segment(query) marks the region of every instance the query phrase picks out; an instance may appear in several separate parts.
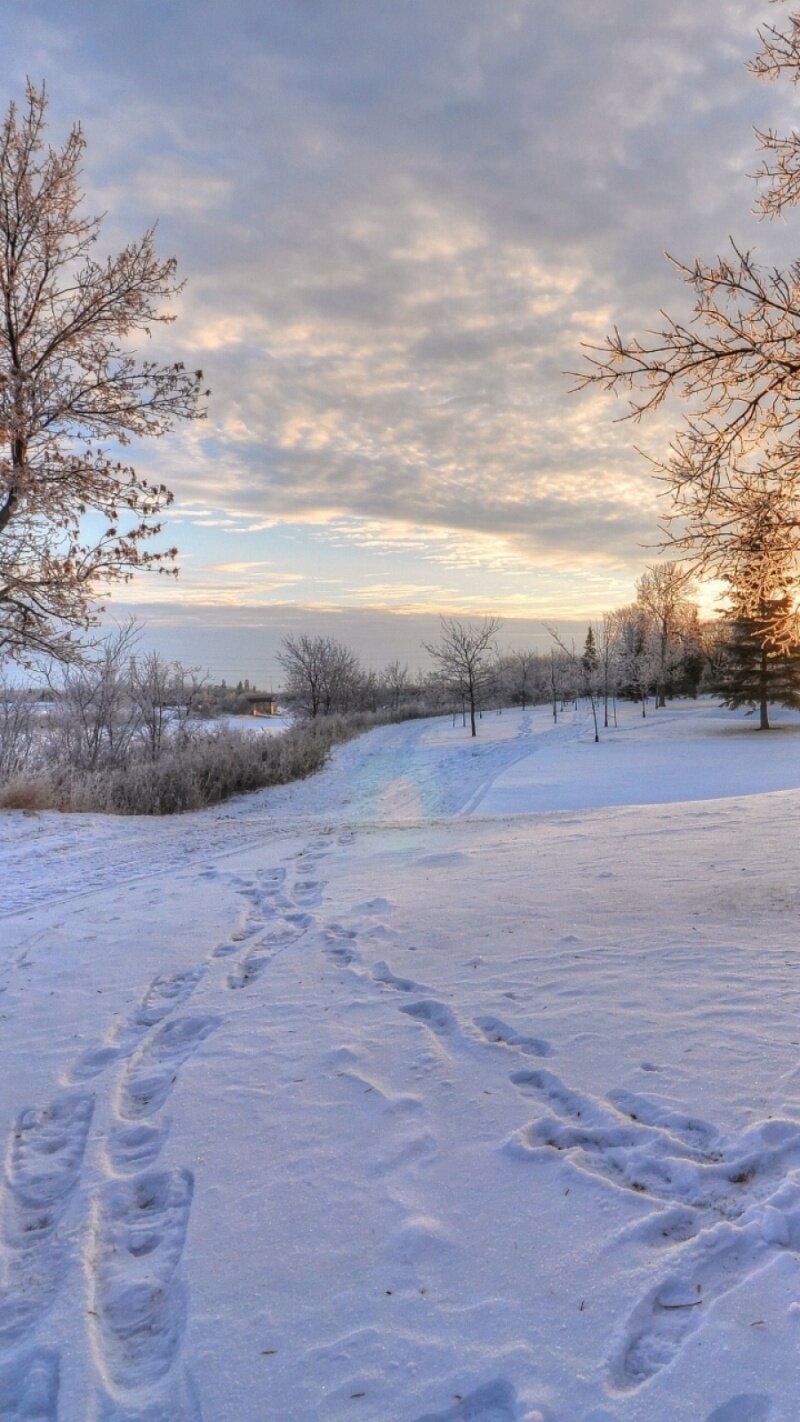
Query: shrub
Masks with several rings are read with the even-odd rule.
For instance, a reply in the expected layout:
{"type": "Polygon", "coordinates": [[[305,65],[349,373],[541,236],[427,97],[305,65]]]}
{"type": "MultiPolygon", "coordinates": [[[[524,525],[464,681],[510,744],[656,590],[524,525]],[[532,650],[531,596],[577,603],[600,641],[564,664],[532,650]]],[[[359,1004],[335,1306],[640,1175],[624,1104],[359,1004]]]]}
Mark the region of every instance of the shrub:
{"type": "Polygon", "coordinates": [[[224,727],[205,732],[201,727],[182,727],[165,737],[156,758],[142,744],[132,740],[125,756],[100,768],[64,758],[58,751],[65,744],[60,737],[55,743],[56,753],[40,764],[32,765],[0,786],[0,807],[136,815],[166,815],[199,809],[242,794],[304,778],[322,768],[332,748],[378,725],[427,713],[427,708],[410,705],[391,712],[362,712],[298,722],[277,736],[255,730],[246,734],[224,727]]]}

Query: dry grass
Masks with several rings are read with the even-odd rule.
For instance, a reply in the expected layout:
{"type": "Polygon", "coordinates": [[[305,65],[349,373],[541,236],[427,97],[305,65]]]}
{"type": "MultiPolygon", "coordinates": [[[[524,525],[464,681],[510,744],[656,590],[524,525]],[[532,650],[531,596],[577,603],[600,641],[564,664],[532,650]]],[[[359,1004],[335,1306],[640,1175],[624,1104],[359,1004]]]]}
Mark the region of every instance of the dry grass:
{"type": "Polygon", "coordinates": [[[140,748],[130,751],[124,762],[91,769],[79,768],[59,758],[18,773],[0,787],[0,808],[11,809],[98,812],[127,815],[163,815],[197,810],[241,794],[304,778],[321,769],[333,747],[377,725],[428,713],[426,708],[408,707],[404,710],[322,717],[297,723],[279,735],[251,733],[245,735],[229,729],[183,731],[167,740],[157,758],[148,758],[140,748]]]}

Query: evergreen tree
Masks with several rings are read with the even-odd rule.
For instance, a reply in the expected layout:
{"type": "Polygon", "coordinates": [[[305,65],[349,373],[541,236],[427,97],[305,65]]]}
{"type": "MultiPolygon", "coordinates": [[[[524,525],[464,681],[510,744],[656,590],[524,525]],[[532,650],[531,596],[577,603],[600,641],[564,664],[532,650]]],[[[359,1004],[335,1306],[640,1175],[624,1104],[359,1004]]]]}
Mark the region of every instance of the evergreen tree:
{"type": "Polygon", "coordinates": [[[598,657],[593,630],[590,624],[587,631],[581,662],[585,680],[590,683],[598,665],[598,657]]]}
{"type": "Polygon", "coordinates": [[[787,623],[795,621],[791,596],[785,591],[769,599],[764,599],[753,613],[742,611],[729,621],[730,637],[724,644],[725,658],[717,688],[721,694],[723,706],[734,709],[744,706],[759,710],[759,730],[769,730],[768,707],[770,703],[800,709],[800,640],[787,641],[787,623]]]}

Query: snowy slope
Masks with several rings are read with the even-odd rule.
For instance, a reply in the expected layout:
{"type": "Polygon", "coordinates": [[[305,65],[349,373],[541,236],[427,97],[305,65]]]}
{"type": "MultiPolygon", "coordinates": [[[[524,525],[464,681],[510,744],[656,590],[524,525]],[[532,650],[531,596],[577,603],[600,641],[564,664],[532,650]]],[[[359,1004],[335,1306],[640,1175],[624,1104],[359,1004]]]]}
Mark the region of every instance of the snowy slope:
{"type": "Polygon", "coordinates": [[[0,1300],[0,1417],[22,1422],[345,1422],[796,1422],[795,1353],[800,1337],[800,1049],[797,928],[800,729],[787,714],[774,736],[703,703],[625,720],[596,747],[584,715],[554,727],[545,710],[484,717],[477,745],[446,720],[385,728],[340,749],[321,776],[197,816],[161,822],[8,814],[2,825],[0,1118],[9,1130],[1,1221],[5,1272],[0,1300]]]}

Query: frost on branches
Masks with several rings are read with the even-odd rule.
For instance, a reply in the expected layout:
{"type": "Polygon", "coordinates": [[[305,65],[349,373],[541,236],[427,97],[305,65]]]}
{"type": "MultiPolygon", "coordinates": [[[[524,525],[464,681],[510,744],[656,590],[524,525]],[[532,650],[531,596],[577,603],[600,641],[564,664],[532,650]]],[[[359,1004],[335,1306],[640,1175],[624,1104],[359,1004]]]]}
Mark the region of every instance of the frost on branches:
{"type": "Polygon", "coordinates": [[[158,517],[172,497],[165,485],[147,483],[117,453],[134,438],[161,435],[177,421],[200,417],[201,372],[139,359],[126,349],[126,338],[173,319],[163,308],[179,290],[174,259],[161,260],[155,255],[152,228],[114,257],[99,261],[94,254],[102,219],[83,215],[79,180],[84,141],[79,125],[73,128],[60,151],[45,144],[46,94],[29,85],[23,110],[12,104],[0,130],[0,587],[0,656],[25,660],[38,653],[67,659],[74,653],[74,631],[93,622],[92,601],[98,583],[127,580],[135,569],[152,566],[167,572],[176,550],[148,551],[144,544],[162,528],[158,517]],[[86,515],[100,516],[101,532],[88,536],[86,515]]]}
{"type": "MultiPolygon", "coordinates": [[[[800,260],[786,270],[764,267],[732,241],[730,253],[710,263],[674,264],[694,294],[694,314],[687,323],[664,316],[662,326],[641,339],[624,337],[617,329],[599,346],[589,348],[588,367],[578,377],[579,387],[592,384],[629,397],[629,417],[638,420],[674,395],[682,399],[686,413],[664,459],[654,463],[670,501],[668,547],[685,555],[692,572],[723,579],[729,588],[733,616],[762,618],[766,604],[772,604],[771,635],[786,647],[797,638],[795,598],[789,596],[800,556],[800,260]]],[[[765,157],[758,177],[764,185],[757,208],[773,216],[800,202],[800,134],[782,137],[770,132],[757,134],[765,157]]],[[[769,26],[760,32],[761,49],[749,68],[760,77],[800,79],[800,15],[787,18],[784,29],[769,26]]]]}

